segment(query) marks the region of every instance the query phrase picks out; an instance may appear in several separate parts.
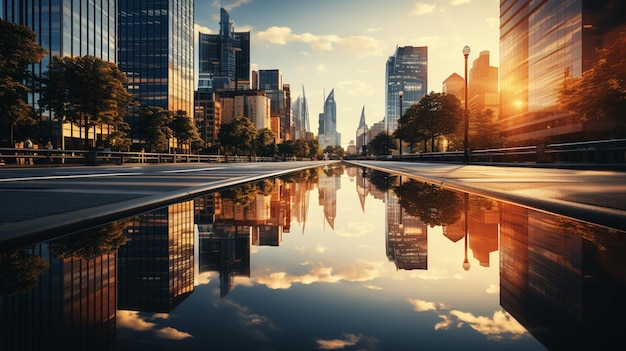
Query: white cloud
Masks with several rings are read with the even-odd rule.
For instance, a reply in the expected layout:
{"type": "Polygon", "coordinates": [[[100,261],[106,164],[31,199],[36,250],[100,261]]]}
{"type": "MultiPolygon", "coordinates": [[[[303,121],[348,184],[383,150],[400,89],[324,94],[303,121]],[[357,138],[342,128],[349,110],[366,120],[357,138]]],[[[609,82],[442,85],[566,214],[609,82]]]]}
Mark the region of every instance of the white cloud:
{"type": "Polygon", "coordinates": [[[235,8],[239,7],[243,5],[251,2],[251,0],[237,0],[233,2],[230,4],[223,4],[223,1],[219,0],[221,1],[213,1],[213,6],[218,8],[222,7],[229,12],[233,10],[235,8]]]}
{"type": "Polygon", "coordinates": [[[318,349],[327,350],[335,350],[342,349],[353,346],[357,346],[356,349],[363,350],[373,350],[378,349],[378,339],[361,335],[349,334],[343,334],[342,338],[334,339],[327,339],[329,340],[319,338],[315,340],[318,346],[318,349]]]}
{"type": "Polygon", "coordinates": [[[472,1],[470,0],[451,0],[450,3],[451,6],[456,6],[469,3],[472,1]]]}
{"type": "Polygon", "coordinates": [[[161,329],[156,331],[155,333],[158,337],[167,339],[176,340],[180,340],[193,337],[190,333],[182,332],[174,328],[169,327],[165,327],[161,329]]]}
{"type": "Polygon", "coordinates": [[[118,327],[127,328],[134,330],[141,331],[149,330],[155,327],[155,323],[148,322],[143,319],[139,316],[139,312],[136,311],[118,310],[116,316],[116,323],[118,327]]]}
{"type": "Polygon", "coordinates": [[[198,33],[199,32],[205,34],[211,34],[212,32],[213,31],[209,28],[198,24],[194,24],[194,33],[198,33]]]}
{"type": "Polygon", "coordinates": [[[410,13],[411,16],[415,16],[422,15],[430,13],[433,13],[436,7],[434,4],[419,3],[415,3],[411,12],[410,13]]]}
{"type": "Polygon", "coordinates": [[[413,306],[414,310],[418,312],[430,311],[434,311],[437,310],[438,304],[436,303],[418,299],[408,299],[408,300],[413,306]]]}

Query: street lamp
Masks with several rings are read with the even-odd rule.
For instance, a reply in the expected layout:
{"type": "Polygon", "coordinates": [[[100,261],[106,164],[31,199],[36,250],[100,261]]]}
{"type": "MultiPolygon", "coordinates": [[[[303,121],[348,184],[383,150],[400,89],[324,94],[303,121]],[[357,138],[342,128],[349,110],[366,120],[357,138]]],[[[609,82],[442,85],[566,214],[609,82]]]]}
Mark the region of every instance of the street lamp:
{"type": "MultiPolygon", "coordinates": [[[[400,120],[402,116],[402,107],[403,91],[399,91],[399,112],[398,125],[398,129],[400,126],[400,120]]],[[[400,135],[400,133],[398,133],[399,135],[399,154],[402,155],[402,139],[400,135]]]]}
{"type": "Polygon", "coordinates": [[[468,117],[468,79],[467,75],[468,67],[468,56],[470,53],[470,47],[466,45],[463,49],[463,53],[465,60],[465,92],[464,90],[465,97],[464,101],[465,106],[464,115],[464,156],[463,161],[467,164],[470,160],[468,137],[469,124],[468,117]]]}

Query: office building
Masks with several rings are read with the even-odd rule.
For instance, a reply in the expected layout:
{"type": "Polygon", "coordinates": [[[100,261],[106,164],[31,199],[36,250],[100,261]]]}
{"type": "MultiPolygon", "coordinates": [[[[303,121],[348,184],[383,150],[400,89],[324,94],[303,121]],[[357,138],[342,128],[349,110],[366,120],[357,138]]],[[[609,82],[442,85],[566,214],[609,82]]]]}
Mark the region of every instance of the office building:
{"type": "Polygon", "coordinates": [[[322,150],[323,150],[328,146],[341,146],[341,134],[337,130],[337,122],[336,103],[334,97],[334,88],[328,95],[324,104],[324,112],[319,114],[318,141],[322,150]]]}
{"type": "Polygon", "coordinates": [[[298,96],[298,97],[292,105],[293,116],[295,133],[294,136],[296,140],[301,139],[308,140],[312,140],[312,135],[310,131],[310,125],[308,104],[305,93],[304,86],[302,86],[302,96],[298,96]]]}
{"type": "Polygon", "coordinates": [[[510,145],[525,145],[546,142],[567,142],[610,138],[613,130],[613,123],[601,120],[581,121],[579,116],[561,109],[558,100],[558,92],[567,77],[580,77],[597,63],[599,50],[608,48],[626,25],[626,2],[613,0],[574,0],[565,2],[557,0],[534,2],[523,0],[500,0],[500,87],[501,103],[500,120],[503,136],[510,145]]]}
{"type": "Polygon", "coordinates": [[[394,55],[389,57],[386,64],[386,115],[385,120],[386,128],[391,134],[397,127],[401,111],[405,111],[412,105],[418,102],[422,97],[428,93],[427,76],[428,78],[428,47],[421,47],[406,46],[404,47],[397,47],[394,55]],[[403,95],[402,100],[402,109],[400,106],[400,91],[403,95]]]}
{"type": "MultiPolygon", "coordinates": [[[[141,106],[156,106],[193,119],[194,82],[193,77],[194,0],[174,0],[150,2],[127,0],[118,0],[119,15],[118,24],[118,64],[121,71],[125,73],[128,79],[127,88],[136,98],[141,106]]],[[[131,109],[126,117],[127,122],[133,124],[138,118],[136,109],[131,109]]]]}
{"type": "Polygon", "coordinates": [[[272,130],[277,138],[277,142],[281,143],[287,140],[295,140],[295,124],[292,118],[291,107],[291,93],[289,84],[283,84],[281,71],[277,69],[263,69],[255,72],[253,76],[253,87],[265,93],[271,102],[271,108],[272,130]]]}
{"type": "Polygon", "coordinates": [[[220,8],[220,30],[219,34],[211,34],[199,33],[198,54],[199,66],[199,72],[198,91],[212,91],[250,89],[250,32],[235,32],[233,27],[234,23],[229,14],[224,8],[220,8]]]}
{"type": "Polygon", "coordinates": [[[365,121],[365,107],[363,106],[360,119],[359,125],[356,132],[356,148],[355,152],[358,154],[366,154],[365,146],[369,143],[370,139],[368,137],[368,129],[367,125],[365,121]]]}

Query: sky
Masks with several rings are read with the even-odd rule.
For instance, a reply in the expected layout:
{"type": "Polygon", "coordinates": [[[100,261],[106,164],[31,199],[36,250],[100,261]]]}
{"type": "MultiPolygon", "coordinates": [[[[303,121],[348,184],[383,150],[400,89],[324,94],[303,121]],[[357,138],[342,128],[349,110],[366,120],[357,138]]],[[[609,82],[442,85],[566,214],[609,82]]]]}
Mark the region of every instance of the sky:
{"type": "Polygon", "coordinates": [[[384,119],[385,112],[385,84],[386,62],[395,52],[397,46],[428,46],[428,92],[441,92],[443,81],[454,73],[464,76],[463,47],[467,45],[472,49],[468,61],[469,69],[481,51],[489,51],[491,66],[499,66],[499,0],[277,0],[195,0],[195,22],[196,32],[219,34],[219,7],[225,8],[230,14],[236,32],[251,31],[251,70],[276,69],[281,71],[284,84],[290,84],[293,101],[305,91],[309,109],[310,130],[317,135],[319,113],[323,112],[323,104],[327,95],[334,89],[337,112],[337,129],[341,134],[344,149],[354,139],[363,108],[368,127],[384,119]]]}

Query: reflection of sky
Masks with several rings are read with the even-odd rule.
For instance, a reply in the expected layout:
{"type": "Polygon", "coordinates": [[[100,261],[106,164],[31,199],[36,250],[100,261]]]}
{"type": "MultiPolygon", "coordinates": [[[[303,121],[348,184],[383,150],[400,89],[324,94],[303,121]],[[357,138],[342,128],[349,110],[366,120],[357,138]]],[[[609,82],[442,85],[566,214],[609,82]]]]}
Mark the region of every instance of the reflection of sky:
{"type": "Polygon", "coordinates": [[[221,349],[222,345],[231,344],[233,350],[273,349],[280,350],[415,350],[420,345],[442,349],[544,349],[499,304],[498,251],[491,254],[489,267],[480,266],[469,251],[470,271],[463,270],[464,240],[454,243],[445,237],[440,227],[428,228],[428,270],[397,271],[394,263],[388,261],[385,252],[385,203],[370,196],[366,199],[365,210],[361,208],[354,184],[344,175],[337,195],[335,231],[325,223],[323,208],[318,205],[316,196],[312,195],[304,231],[299,223],[292,222],[290,233],[285,233],[280,247],[252,247],[250,278],[236,277],[233,290],[223,299],[219,299],[219,280],[216,274],[203,274],[196,277],[197,286],[192,294],[166,318],[151,314],[122,311],[118,316],[118,338],[123,337],[124,345],[138,342],[150,334],[161,339],[159,347],[166,348],[207,346],[201,349],[221,349]],[[132,334],[134,342],[127,341],[132,334]]]}

